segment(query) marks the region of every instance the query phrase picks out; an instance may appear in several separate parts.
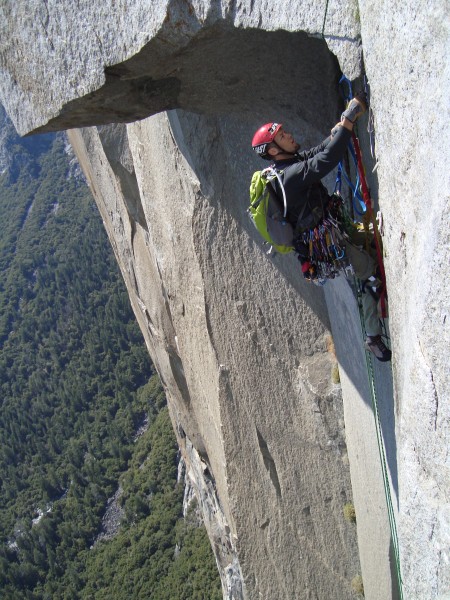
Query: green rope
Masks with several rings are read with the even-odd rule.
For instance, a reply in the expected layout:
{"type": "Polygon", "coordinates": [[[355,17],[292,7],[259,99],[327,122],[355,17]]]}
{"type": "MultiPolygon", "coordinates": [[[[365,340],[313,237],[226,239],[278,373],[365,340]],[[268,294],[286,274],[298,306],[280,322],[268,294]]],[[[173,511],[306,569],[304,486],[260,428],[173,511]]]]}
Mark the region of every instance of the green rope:
{"type": "MultiPolygon", "coordinates": [[[[383,480],[391,537],[394,553],[395,564],[399,594],[400,600],[403,600],[403,595],[399,543],[394,509],[392,501],[385,450],[383,441],[382,432],[375,382],[372,353],[366,349],[365,354],[370,394],[375,423],[375,426],[383,480]]],[[[362,303],[362,290],[358,280],[355,278],[355,283],[357,291],[357,297],[362,333],[365,339],[366,335],[362,303]]]]}
{"type": "Polygon", "coordinates": [[[326,3],[325,11],[324,16],[322,30],[322,38],[326,37],[324,35],[326,21],[327,15],[328,10],[329,0],[327,0],[326,3]]]}
{"type": "MultiPolygon", "coordinates": [[[[403,596],[401,570],[398,535],[393,504],[391,494],[386,457],[382,435],[382,431],[378,406],[372,357],[371,353],[367,350],[365,350],[366,363],[368,374],[369,385],[371,396],[372,407],[375,421],[375,426],[383,478],[383,482],[386,500],[392,543],[394,551],[395,563],[400,600],[403,600],[403,596]]],[[[366,335],[363,315],[361,298],[362,294],[360,286],[357,283],[358,299],[358,304],[362,331],[364,336],[366,335]]]]}

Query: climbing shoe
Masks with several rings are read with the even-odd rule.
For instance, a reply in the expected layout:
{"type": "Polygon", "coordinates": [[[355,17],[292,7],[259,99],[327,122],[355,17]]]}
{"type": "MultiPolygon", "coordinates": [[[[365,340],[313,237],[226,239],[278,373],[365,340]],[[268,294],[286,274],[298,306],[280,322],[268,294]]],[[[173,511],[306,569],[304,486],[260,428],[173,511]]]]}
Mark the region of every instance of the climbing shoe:
{"type": "Polygon", "coordinates": [[[367,292],[371,294],[374,299],[378,302],[383,288],[381,278],[376,272],[375,274],[371,276],[362,283],[362,289],[363,293],[367,292]]]}
{"type": "Polygon", "coordinates": [[[381,335],[375,336],[367,336],[365,344],[366,349],[372,353],[376,358],[382,362],[387,362],[391,360],[391,350],[388,349],[382,340],[381,335]]]}

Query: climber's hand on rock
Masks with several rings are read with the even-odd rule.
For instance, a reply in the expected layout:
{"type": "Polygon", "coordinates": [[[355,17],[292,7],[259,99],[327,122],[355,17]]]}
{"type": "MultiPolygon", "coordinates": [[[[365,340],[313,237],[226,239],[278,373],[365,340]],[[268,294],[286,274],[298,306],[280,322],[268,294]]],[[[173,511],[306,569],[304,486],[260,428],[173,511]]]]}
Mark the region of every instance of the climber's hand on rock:
{"type": "Polygon", "coordinates": [[[366,110],[368,102],[367,101],[367,95],[363,92],[359,92],[349,103],[347,108],[342,114],[342,120],[346,118],[353,124],[366,110]]]}
{"type": "Polygon", "coordinates": [[[366,93],[362,90],[355,95],[354,100],[358,101],[360,104],[363,110],[363,112],[365,112],[368,106],[368,98],[366,93]]]}

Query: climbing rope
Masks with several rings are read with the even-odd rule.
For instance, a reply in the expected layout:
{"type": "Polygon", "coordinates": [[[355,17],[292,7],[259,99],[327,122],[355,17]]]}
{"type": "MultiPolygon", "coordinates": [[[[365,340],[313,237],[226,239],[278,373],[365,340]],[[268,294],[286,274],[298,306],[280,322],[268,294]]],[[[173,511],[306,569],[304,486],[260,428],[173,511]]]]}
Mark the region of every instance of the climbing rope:
{"type": "Polygon", "coordinates": [[[342,160],[338,166],[338,177],[342,179],[342,175],[352,193],[352,202],[353,210],[358,216],[362,217],[366,212],[366,206],[359,190],[360,186],[359,173],[357,167],[357,162],[356,155],[351,145],[349,145],[348,149],[353,160],[354,166],[356,173],[356,181],[354,185],[347,171],[344,167],[342,160]]]}
{"type": "Polygon", "coordinates": [[[325,26],[327,17],[329,2],[329,0],[327,0],[326,3],[325,11],[324,16],[322,29],[322,33],[321,33],[323,40],[325,37],[324,33],[325,29],[325,26]]]}
{"type": "MultiPolygon", "coordinates": [[[[372,205],[372,200],[366,178],[359,141],[355,131],[355,126],[352,132],[352,143],[348,146],[356,165],[357,176],[358,178],[356,188],[359,186],[361,188],[363,203],[360,205],[365,207],[363,218],[364,227],[368,238],[369,228],[369,224],[372,224],[379,273],[382,285],[380,296],[380,306],[382,318],[386,318],[387,314],[386,297],[386,280],[383,260],[382,243],[381,238],[372,205]]],[[[353,96],[351,83],[348,78],[343,75],[339,82],[346,102],[349,102],[353,96]],[[347,92],[343,87],[347,85],[347,92]]],[[[364,87],[368,88],[368,84],[366,79],[364,87]]],[[[360,214],[359,210],[355,211],[360,214]]]]}
{"type": "MultiPolygon", "coordinates": [[[[398,585],[399,595],[400,600],[403,600],[403,595],[400,557],[398,536],[394,509],[392,499],[388,471],[386,456],[383,440],[381,422],[379,412],[375,381],[372,353],[366,349],[365,354],[372,408],[375,422],[375,426],[382,473],[383,483],[386,501],[392,544],[394,552],[395,565],[398,585]]],[[[362,302],[362,291],[358,281],[355,278],[355,283],[357,290],[358,304],[362,331],[364,336],[366,336],[363,313],[362,302]]]]}
{"type": "MultiPolygon", "coordinates": [[[[372,353],[366,349],[365,354],[369,388],[377,438],[388,517],[391,535],[400,600],[403,600],[403,596],[399,544],[395,515],[391,493],[385,449],[383,439],[375,381],[372,353]]],[[[355,156],[357,167],[356,171],[358,176],[365,208],[373,224],[374,235],[378,261],[383,284],[384,295],[386,290],[384,269],[382,256],[380,235],[373,214],[371,197],[365,176],[365,172],[358,138],[353,130],[352,135],[353,148],[351,152],[355,156]]],[[[362,303],[362,291],[360,282],[355,278],[355,282],[362,333],[365,338],[366,336],[362,303]]],[[[350,100],[352,96],[351,82],[343,75],[340,83],[345,83],[348,87],[346,100],[350,100]]],[[[371,129],[371,137],[374,133],[372,116],[371,129]]],[[[386,316],[382,306],[382,317],[386,316]]],[[[374,143],[371,138],[371,152],[374,143]]],[[[364,84],[367,88],[367,79],[364,84]]]]}
{"type": "Polygon", "coordinates": [[[387,315],[386,302],[386,280],[383,259],[381,244],[381,238],[376,221],[372,206],[372,202],[369,190],[365,176],[364,166],[362,162],[362,157],[358,139],[354,131],[352,133],[352,139],[357,159],[358,170],[359,174],[363,198],[367,211],[368,218],[365,223],[372,222],[378,266],[382,285],[380,296],[381,315],[384,319],[387,315]]]}

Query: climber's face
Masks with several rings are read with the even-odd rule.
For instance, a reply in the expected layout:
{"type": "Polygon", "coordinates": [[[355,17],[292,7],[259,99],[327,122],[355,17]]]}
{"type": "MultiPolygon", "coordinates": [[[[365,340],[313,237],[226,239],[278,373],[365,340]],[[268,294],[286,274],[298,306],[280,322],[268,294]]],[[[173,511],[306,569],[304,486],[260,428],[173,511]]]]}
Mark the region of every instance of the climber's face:
{"type": "Polygon", "coordinates": [[[274,138],[274,142],[283,150],[289,153],[296,153],[300,146],[295,141],[291,133],[286,131],[281,127],[274,138]]]}

